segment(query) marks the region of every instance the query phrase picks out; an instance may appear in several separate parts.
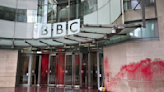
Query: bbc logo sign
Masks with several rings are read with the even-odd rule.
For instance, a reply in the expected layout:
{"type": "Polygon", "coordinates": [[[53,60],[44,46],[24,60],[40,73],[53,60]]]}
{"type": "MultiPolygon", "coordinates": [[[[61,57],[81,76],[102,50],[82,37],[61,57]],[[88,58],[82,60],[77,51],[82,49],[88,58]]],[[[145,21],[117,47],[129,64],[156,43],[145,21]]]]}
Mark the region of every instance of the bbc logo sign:
{"type": "Polygon", "coordinates": [[[68,21],[68,27],[66,27],[66,22],[62,22],[56,23],[53,24],[53,28],[51,26],[51,24],[36,24],[34,27],[34,38],[48,38],[55,37],[59,37],[63,36],[76,34],[80,32],[80,19],[76,19],[74,20],[68,21]],[[53,33],[52,30],[52,28],[53,29],[53,33]],[[66,29],[67,28],[69,29],[66,29]]]}

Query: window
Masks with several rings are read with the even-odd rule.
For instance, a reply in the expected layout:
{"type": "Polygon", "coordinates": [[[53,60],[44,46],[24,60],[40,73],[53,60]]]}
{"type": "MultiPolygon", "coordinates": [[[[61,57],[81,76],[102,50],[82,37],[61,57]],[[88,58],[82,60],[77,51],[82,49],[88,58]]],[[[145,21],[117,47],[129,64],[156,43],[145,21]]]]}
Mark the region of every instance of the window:
{"type": "MultiPolygon", "coordinates": [[[[125,10],[130,10],[135,8],[136,9],[141,9],[142,4],[141,6],[142,2],[141,1],[143,0],[124,0],[124,10],[127,11],[125,10]],[[138,5],[137,6],[137,4],[138,4],[138,5]]],[[[145,7],[155,6],[155,1],[153,0],[145,0],[145,7]]]]}
{"type": "Polygon", "coordinates": [[[27,16],[27,11],[24,9],[18,9],[17,12],[17,21],[20,22],[27,22],[27,17],[26,14],[27,16]]]}
{"type": "Polygon", "coordinates": [[[0,19],[4,19],[5,9],[5,7],[1,6],[0,7],[0,19]]]}
{"type": "Polygon", "coordinates": [[[14,21],[15,21],[15,12],[16,10],[12,8],[5,7],[5,11],[4,18],[5,20],[14,21]]]}
{"type": "MultiPolygon", "coordinates": [[[[148,20],[150,21],[146,21],[146,28],[138,28],[131,32],[129,34],[131,38],[152,38],[159,37],[158,25],[157,20],[148,20]]],[[[141,25],[142,22],[130,22],[134,24],[139,24],[140,23],[141,25]]]]}

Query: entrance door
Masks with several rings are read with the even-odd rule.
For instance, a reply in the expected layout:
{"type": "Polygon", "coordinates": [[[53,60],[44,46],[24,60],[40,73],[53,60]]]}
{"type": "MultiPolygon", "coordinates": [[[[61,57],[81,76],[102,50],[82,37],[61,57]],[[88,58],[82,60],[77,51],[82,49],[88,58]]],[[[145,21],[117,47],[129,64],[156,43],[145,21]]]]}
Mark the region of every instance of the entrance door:
{"type": "Polygon", "coordinates": [[[84,53],[82,56],[82,63],[81,67],[83,67],[81,69],[82,77],[81,80],[82,78],[82,83],[81,87],[86,87],[84,88],[88,87],[88,53],[84,53]]]}
{"type": "Polygon", "coordinates": [[[73,64],[75,63],[72,62],[73,58],[71,53],[66,53],[65,58],[65,81],[64,82],[65,86],[73,87],[73,64]]]}
{"type": "Polygon", "coordinates": [[[47,85],[48,83],[48,76],[49,72],[48,68],[49,60],[49,54],[43,54],[42,57],[41,70],[40,84],[43,85],[47,85]]]}
{"type": "Polygon", "coordinates": [[[91,77],[91,84],[90,85],[92,86],[89,86],[95,89],[99,88],[98,87],[98,78],[97,65],[97,52],[91,52],[90,55],[90,63],[91,73],[90,71],[91,75],[90,73],[91,77]]]}
{"type": "Polygon", "coordinates": [[[57,84],[56,85],[57,81],[57,70],[58,72],[57,67],[58,60],[56,54],[52,54],[51,56],[50,54],[49,68],[49,73],[48,82],[50,83],[47,83],[51,86],[56,86],[57,84]]]}
{"type": "Polygon", "coordinates": [[[20,71],[19,75],[20,75],[19,81],[19,85],[21,86],[25,86],[26,88],[26,86],[35,85],[39,84],[39,68],[41,57],[42,56],[37,55],[27,54],[23,54],[21,55],[20,64],[20,71]]]}
{"type": "Polygon", "coordinates": [[[66,53],[65,58],[65,83],[64,81],[65,85],[65,86],[72,87],[80,87],[80,77],[81,79],[80,74],[81,76],[80,71],[80,55],[78,54],[66,53]]]}
{"type": "Polygon", "coordinates": [[[51,54],[49,57],[49,70],[48,81],[48,85],[51,86],[56,86],[56,87],[60,86],[64,86],[64,66],[65,66],[64,62],[65,58],[65,54],[63,53],[59,53],[57,54],[51,54]]]}
{"type": "Polygon", "coordinates": [[[98,88],[101,87],[105,86],[104,85],[104,67],[103,54],[102,52],[98,52],[97,54],[98,60],[98,88]]]}
{"type": "Polygon", "coordinates": [[[81,59],[80,61],[80,55],[79,54],[75,54],[75,56],[74,60],[75,58],[74,62],[75,60],[74,67],[75,65],[74,72],[74,87],[80,87],[80,81],[81,83],[80,78],[81,78],[80,75],[81,77],[80,70],[81,70],[80,66],[81,64],[80,63],[81,59]]]}
{"type": "Polygon", "coordinates": [[[22,55],[21,57],[20,64],[21,70],[20,68],[20,73],[19,84],[22,86],[26,86],[30,85],[29,82],[30,76],[29,78],[29,73],[30,67],[29,69],[30,61],[30,56],[28,55],[22,55]]]}
{"type": "Polygon", "coordinates": [[[37,55],[33,55],[32,58],[32,63],[31,76],[31,83],[32,85],[36,85],[40,83],[38,83],[39,77],[38,79],[39,75],[39,65],[41,56],[37,55]]]}

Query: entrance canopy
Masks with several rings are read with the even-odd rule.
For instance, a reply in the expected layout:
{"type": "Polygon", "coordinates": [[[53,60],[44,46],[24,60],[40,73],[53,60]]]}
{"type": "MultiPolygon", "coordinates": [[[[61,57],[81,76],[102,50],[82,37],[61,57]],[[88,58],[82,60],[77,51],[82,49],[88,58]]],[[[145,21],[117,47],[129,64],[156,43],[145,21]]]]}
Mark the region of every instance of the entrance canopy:
{"type": "Polygon", "coordinates": [[[141,27],[141,25],[139,24],[136,25],[136,24],[112,25],[90,25],[85,24],[87,25],[83,25],[79,33],[73,35],[69,35],[62,37],[54,38],[30,39],[18,39],[11,38],[13,39],[5,38],[0,38],[0,46],[7,46],[11,48],[18,47],[29,47],[44,48],[57,47],[62,46],[60,47],[73,46],[78,46],[80,45],[87,46],[88,43],[99,43],[103,42],[102,46],[109,43],[120,42],[125,40],[129,38],[129,33],[139,27],[141,27]],[[119,41],[118,39],[119,37],[119,41]]]}

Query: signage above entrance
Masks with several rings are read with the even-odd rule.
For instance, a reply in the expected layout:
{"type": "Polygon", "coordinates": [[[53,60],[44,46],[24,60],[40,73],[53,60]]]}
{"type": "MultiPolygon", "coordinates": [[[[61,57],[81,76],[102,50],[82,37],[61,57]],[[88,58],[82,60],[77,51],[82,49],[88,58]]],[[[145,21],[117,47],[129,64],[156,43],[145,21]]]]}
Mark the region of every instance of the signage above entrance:
{"type": "Polygon", "coordinates": [[[74,20],[68,21],[68,28],[67,26],[66,28],[67,24],[66,22],[62,22],[51,24],[53,25],[49,24],[35,24],[34,29],[33,37],[36,38],[44,38],[59,37],[68,35],[72,35],[80,32],[80,19],[76,19],[74,20]]]}

